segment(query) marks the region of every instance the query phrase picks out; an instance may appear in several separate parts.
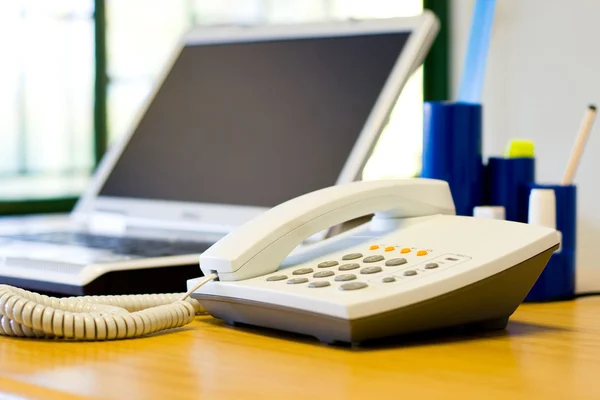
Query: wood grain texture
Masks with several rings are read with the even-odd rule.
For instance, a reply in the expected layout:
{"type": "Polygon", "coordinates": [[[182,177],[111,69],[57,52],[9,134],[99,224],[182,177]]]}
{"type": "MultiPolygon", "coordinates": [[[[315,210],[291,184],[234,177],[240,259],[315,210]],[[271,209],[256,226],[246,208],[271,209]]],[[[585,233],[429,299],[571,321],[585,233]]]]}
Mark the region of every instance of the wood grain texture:
{"type": "Polygon", "coordinates": [[[600,297],[588,297],[569,302],[522,305],[513,316],[506,331],[476,335],[450,332],[383,341],[378,344],[355,348],[331,347],[308,338],[256,329],[229,327],[208,316],[199,317],[188,327],[151,337],[124,341],[85,343],[0,338],[0,389],[6,393],[33,398],[72,399],[93,397],[139,399],[236,398],[326,398],[330,399],[419,397],[432,398],[526,399],[596,399],[600,398],[600,297]]]}

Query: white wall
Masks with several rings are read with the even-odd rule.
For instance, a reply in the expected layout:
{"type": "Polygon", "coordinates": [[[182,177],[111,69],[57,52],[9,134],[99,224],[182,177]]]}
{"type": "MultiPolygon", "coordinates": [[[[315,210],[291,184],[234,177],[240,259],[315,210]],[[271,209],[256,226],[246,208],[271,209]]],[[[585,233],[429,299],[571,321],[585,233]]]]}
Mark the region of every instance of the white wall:
{"type": "MultiPolygon", "coordinates": [[[[483,94],[484,116],[484,156],[501,155],[509,139],[518,137],[532,139],[536,145],[536,172],[538,181],[558,183],[562,176],[581,119],[588,103],[600,105],[600,0],[497,0],[496,12],[483,94]]],[[[600,144],[600,120],[592,131],[575,180],[578,187],[578,268],[600,266],[600,144]]],[[[474,0],[452,0],[452,17],[451,40],[453,93],[456,93],[460,81],[464,55],[466,50],[474,0]]]]}

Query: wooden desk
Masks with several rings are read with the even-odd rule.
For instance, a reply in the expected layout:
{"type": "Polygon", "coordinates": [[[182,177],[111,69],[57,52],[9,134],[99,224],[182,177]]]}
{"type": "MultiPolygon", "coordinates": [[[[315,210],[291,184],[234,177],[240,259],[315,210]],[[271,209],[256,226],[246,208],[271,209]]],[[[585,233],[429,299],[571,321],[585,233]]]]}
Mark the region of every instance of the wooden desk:
{"type": "Polygon", "coordinates": [[[587,297],[570,302],[522,305],[513,316],[507,330],[499,333],[470,337],[453,334],[415,339],[405,343],[395,340],[376,347],[354,349],[330,347],[304,338],[229,327],[207,316],[180,330],[152,337],[125,341],[81,343],[0,338],[0,389],[6,393],[34,398],[65,399],[87,397],[104,397],[128,399],[173,399],[326,398],[420,398],[533,399],[600,399],[600,297],[587,297]]]}

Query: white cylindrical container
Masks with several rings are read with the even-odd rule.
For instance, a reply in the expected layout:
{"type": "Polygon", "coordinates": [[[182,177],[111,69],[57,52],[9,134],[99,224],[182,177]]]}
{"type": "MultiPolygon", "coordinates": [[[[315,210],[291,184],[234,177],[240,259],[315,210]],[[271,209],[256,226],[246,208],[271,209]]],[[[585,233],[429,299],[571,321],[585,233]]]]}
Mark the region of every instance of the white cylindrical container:
{"type": "Polygon", "coordinates": [[[554,190],[552,189],[535,188],[531,190],[529,199],[528,220],[529,224],[541,225],[550,228],[556,229],[556,199],[554,190]]]}
{"type": "MultiPolygon", "coordinates": [[[[543,188],[535,188],[531,190],[529,198],[528,221],[529,224],[541,225],[546,227],[556,229],[556,216],[557,212],[556,205],[556,196],[553,189],[543,188]]],[[[562,244],[562,235],[560,231],[556,231],[559,235],[560,241],[562,244]]],[[[561,245],[556,252],[560,252],[562,249],[562,245],[561,245]]]]}

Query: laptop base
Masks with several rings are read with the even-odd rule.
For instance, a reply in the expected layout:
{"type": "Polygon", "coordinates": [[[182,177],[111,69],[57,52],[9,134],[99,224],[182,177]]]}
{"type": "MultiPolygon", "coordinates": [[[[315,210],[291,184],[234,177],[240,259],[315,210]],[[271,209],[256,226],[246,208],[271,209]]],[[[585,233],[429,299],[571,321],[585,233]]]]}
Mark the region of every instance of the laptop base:
{"type": "Polygon", "coordinates": [[[0,276],[0,283],[51,296],[57,297],[91,295],[121,295],[167,293],[184,293],[187,289],[187,280],[203,276],[197,264],[163,267],[158,267],[107,272],[85,286],[70,285],[40,280],[32,280],[2,276],[0,276]]]}

